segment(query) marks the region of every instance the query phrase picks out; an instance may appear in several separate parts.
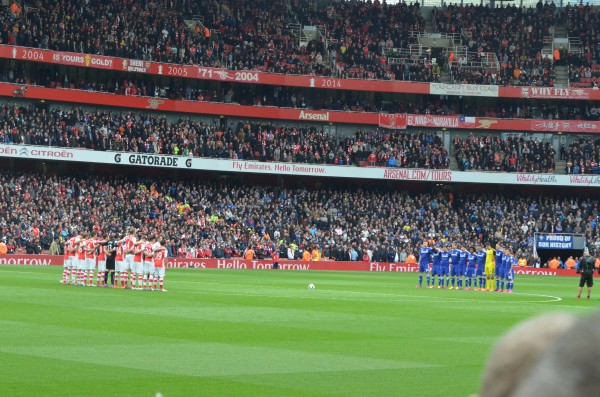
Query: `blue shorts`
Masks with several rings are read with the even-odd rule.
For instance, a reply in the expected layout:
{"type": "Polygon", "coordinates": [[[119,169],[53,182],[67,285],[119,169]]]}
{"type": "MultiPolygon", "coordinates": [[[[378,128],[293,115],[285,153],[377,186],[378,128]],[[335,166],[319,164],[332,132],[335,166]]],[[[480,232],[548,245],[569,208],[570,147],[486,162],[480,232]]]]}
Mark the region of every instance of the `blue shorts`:
{"type": "Polygon", "coordinates": [[[428,272],[429,270],[429,266],[428,264],[422,265],[420,263],[419,268],[419,272],[421,273],[428,272]]]}
{"type": "Polygon", "coordinates": [[[505,276],[506,280],[513,281],[514,279],[514,268],[513,270],[507,269],[506,272],[505,276]]]}
{"type": "Polygon", "coordinates": [[[504,268],[501,268],[497,269],[497,275],[496,273],[497,278],[502,279],[504,278],[504,274],[505,272],[504,268]]]}
{"type": "Polygon", "coordinates": [[[501,278],[501,273],[502,269],[501,266],[496,266],[495,269],[495,277],[497,278],[501,278]]]}
{"type": "Polygon", "coordinates": [[[483,276],[484,274],[484,267],[482,266],[478,266],[475,273],[476,276],[483,276]]]}
{"type": "Polygon", "coordinates": [[[462,276],[464,273],[464,271],[460,265],[453,265],[451,269],[451,276],[462,276]]]}
{"type": "Polygon", "coordinates": [[[503,279],[507,279],[514,276],[514,271],[511,271],[510,268],[502,268],[500,272],[500,278],[503,279]]]}
{"type": "Polygon", "coordinates": [[[473,277],[475,274],[475,267],[469,266],[466,267],[465,276],[468,277],[473,277]]]}
{"type": "Polygon", "coordinates": [[[442,276],[448,276],[449,274],[449,267],[443,266],[441,268],[440,266],[440,271],[439,275],[442,276]]]}
{"type": "Polygon", "coordinates": [[[442,274],[440,272],[440,267],[438,266],[433,266],[431,271],[431,275],[433,276],[442,274]]]}

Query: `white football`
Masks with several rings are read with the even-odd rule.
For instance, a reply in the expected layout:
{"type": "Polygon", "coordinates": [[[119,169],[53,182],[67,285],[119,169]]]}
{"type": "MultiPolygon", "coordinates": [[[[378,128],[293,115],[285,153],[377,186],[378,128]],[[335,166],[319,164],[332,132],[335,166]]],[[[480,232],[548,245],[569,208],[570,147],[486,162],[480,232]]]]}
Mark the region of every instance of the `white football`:
{"type": "Polygon", "coordinates": [[[308,289],[313,290],[315,289],[315,285],[311,283],[311,284],[308,285],[308,289]]]}

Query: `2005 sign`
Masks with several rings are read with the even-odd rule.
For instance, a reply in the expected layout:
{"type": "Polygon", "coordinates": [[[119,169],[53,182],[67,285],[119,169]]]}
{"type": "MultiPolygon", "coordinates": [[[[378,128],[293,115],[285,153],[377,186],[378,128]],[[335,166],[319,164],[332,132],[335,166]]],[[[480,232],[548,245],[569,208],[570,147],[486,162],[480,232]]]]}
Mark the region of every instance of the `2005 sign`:
{"type": "Polygon", "coordinates": [[[176,76],[180,76],[184,77],[188,76],[188,69],[187,67],[175,66],[168,65],[167,74],[169,75],[176,76]]]}

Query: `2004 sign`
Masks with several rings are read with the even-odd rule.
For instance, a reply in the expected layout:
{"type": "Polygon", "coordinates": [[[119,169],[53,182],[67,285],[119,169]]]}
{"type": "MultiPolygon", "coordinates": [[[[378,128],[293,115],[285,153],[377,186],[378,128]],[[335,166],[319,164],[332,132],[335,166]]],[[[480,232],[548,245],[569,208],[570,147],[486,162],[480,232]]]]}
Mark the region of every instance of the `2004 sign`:
{"type": "Polygon", "coordinates": [[[213,79],[228,80],[238,81],[257,82],[259,81],[259,75],[257,72],[245,71],[233,71],[219,70],[207,68],[198,68],[198,77],[201,78],[213,79]]]}

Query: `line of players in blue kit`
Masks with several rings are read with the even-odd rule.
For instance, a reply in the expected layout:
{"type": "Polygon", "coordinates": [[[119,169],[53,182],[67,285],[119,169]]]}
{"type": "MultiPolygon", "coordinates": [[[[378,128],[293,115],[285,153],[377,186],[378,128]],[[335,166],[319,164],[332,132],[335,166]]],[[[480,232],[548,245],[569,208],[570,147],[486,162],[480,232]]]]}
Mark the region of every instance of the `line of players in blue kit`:
{"type": "Polygon", "coordinates": [[[514,286],[514,269],[518,263],[518,259],[511,253],[510,249],[496,245],[496,249],[491,248],[490,243],[486,244],[485,250],[482,245],[468,249],[464,246],[459,249],[456,244],[446,245],[436,244],[430,247],[428,242],[424,242],[420,250],[419,263],[419,276],[417,288],[421,288],[423,284],[423,275],[426,274],[427,288],[435,288],[437,275],[437,288],[460,289],[468,290],[505,292],[511,293],[514,286]]]}

